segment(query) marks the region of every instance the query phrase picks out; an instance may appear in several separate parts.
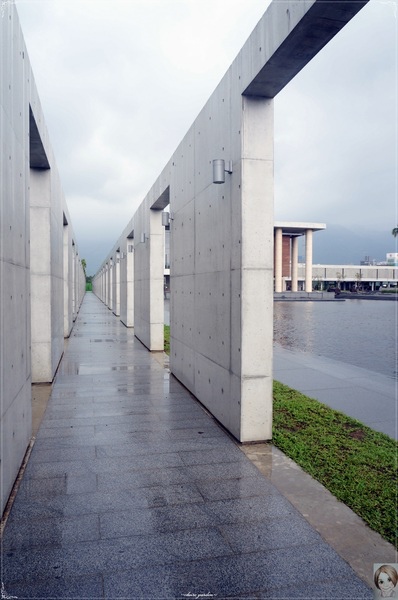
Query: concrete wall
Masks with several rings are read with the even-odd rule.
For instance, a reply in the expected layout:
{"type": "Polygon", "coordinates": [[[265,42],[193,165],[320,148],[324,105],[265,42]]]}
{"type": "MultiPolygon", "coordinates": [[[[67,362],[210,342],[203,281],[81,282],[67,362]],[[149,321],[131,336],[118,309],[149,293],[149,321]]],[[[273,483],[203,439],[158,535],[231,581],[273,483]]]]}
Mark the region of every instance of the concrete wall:
{"type": "MultiPolygon", "coordinates": [[[[170,308],[171,338],[170,370],[238,440],[244,442],[270,439],[272,430],[273,246],[273,98],[295,75],[362,7],[367,1],[328,2],[287,0],[272,3],[153,186],[100,269],[94,289],[100,288],[104,272],[117,247],[125,242],[129,232],[134,231],[134,333],[151,351],[163,348],[163,240],[160,211],[169,204],[172,217],[170,232],[170,308]],[[232,171],[221,186],[212,183],[212,162],[215,158],[232,162],[232,171]]],[[[125,306],[128,300],[121,298],[121,307],[125,306]]],[[[122,296],[128,287],[122,286],[122,296]]]]}
{"type": "MultiPolygon", "coordinates": [[[[1,213],[0,226],[0,419],[1,441],[0,450],[1,512],[3,510],[30,440],[32,430],[31,381],[51,381],[63,352],[63,336],[70,333],[72,319],[70,295],[71,277],[74,267],[80,274],[82,265],[73,265],[72,250],[73,234],[45,124],[41,107],[14,3],[4,3],[1,8],[0,31],[0,170],[1,213]]],[[[81,302],[83,281],[80,277],[77,299],[81,302]]]]}
{"type": "Polygon", "coordinates": [[[0,258],[0,316],[1,320],[0,343],[1,441],[1,505],[2,509],[7,498],[30,439],[31,431],[31,394],[30,315],[29,305],[30,301],[29,210],[29,149],[28,145],[29,123],[29,110],[24,94],[27,83],[26,56],[21,33],[11,5],[2,6],[3,15],[0,21],[1,58],[0,67],[0,109],[1,181],[0,258]]]}
{"type": "Polygon", "coordinates": [[[185,181],[184,169],[174,170],[174,179],[170,195],[170,207],[174,215],[170,232],[171,254],[171,370],[237,438],[243,441],[271,438],[272,336],[272,297],[273,275],[272,252],[273,213],[273,100],[247,98],[228,91],[234,88],[235,72],[232,68],[195,122],[195,126],[184,140],[181,154],[192,163],[191,181],[185,181]],[[232,160],[233,172],[222,186],[212,184],[212,158],[232,160]]]}

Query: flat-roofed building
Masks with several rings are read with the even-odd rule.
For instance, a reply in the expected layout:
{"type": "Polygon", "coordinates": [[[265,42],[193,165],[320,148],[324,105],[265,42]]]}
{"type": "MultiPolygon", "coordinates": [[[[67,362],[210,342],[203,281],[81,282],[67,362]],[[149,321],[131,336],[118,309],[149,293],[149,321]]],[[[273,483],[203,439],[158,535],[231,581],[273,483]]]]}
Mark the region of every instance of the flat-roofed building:
{"type": "Polygon", "coordinates": [[[278,221],[274,223],[274,269],[275,291],[278,293],[286,290],[286,279],[290,279],[291,284],[290,289],[294,292],[298,291],[298,262],[299,258],[298,249],[298,241],[301,236],[305,236],[305,276],[304,280],[306,292],[312,292],[312,282],[313,276],[312,272],[313,254],[313,232],[327,229],[325,223],[312,223],[298,222],[278,221]]]}

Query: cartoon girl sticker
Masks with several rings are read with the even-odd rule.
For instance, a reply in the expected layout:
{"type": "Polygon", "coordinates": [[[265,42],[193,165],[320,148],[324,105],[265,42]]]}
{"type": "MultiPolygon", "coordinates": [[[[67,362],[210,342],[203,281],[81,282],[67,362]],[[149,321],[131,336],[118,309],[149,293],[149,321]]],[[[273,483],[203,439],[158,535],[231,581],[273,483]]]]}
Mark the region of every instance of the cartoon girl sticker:
{"type": "Polygon", "coordinates": [[[396,587],[398,582],[398,575],[397,570],[393,566],[388,564],[384,564],[377,569],[374,574],[374,582],[377,589],[376,596],[378,598],[397,598],[398,595],[396,587]]]}

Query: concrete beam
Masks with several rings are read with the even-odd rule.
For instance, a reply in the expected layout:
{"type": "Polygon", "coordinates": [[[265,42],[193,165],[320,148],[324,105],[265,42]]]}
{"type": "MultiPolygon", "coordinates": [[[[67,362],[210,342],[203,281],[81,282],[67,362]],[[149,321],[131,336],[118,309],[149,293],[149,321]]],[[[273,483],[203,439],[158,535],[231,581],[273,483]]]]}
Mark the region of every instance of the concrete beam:
{"type": "Polygon", "coordinates": [[[274,98],[291,80],[370,0],[317,0],[313,2],[273,2],[266,13],[268,17],[265,29],[258,27],[259,31],[253,33],[249,41],[254,56],[259,53],[267,54],[267,48],[270,57],[259,70],[242,93],[250,95],[274,98]]]}
{"type": "Polygon", "coordinates": [[[30,167],[36,169],[49,169],[50,166],[40,135],[33,113],[31,108],[29,108],[29,141],[30,167]]]}

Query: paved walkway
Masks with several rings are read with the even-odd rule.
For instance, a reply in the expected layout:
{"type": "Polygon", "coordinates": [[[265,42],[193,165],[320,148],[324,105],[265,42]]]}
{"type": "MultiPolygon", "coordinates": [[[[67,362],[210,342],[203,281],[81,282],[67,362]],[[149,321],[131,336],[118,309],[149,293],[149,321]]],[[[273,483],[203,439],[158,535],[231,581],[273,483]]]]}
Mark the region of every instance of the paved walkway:
{"type": "Polygon", "coordinates": [[[398,393],[397,381],[377,373],[361,368],[323,357],[301,352],[284,349],[280,345],[274,344],[274,378],[279,381],[309,396],[317,399],[325,404],[358,420],[375,430],[385,433],[394,439],[398,439],[397,404],[398,393]]]}
{"type": "Polygon", "coordinates": [[[93,294],[87,294],[58,372],[49,403],[5,529],[2,570],[3,595],[21,598],[195,598],[202,594],[209,598],[373,598],[371,590],[281,493],[175,379],[168,374],[158,360],[145,349],[93,294]]]}

